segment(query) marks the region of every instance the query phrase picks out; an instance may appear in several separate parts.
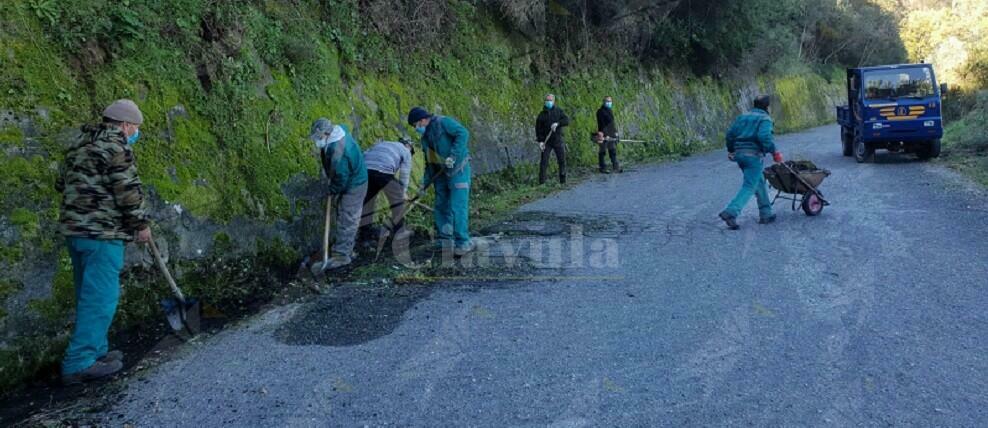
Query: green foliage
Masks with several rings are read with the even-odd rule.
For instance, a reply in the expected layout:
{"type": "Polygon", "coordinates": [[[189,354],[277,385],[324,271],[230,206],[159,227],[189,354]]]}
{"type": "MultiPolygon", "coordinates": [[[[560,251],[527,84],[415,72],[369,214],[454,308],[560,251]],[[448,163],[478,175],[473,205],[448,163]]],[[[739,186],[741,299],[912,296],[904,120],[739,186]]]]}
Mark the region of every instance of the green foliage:
{"type": "Polygon", "coordinates": [[[977,97],[976,103],[969,113],[959,120],[950,123],[945,130],[944,145],[944,154],[947,161],[950,165],[967,174],[988,187],[988,92],[982,91],[977,97]]]}
{"type": "MultiPolygon", "coordinates": [[[[0,262],[16,265],[26,256],[55,252],[58,195],[53,186],[63,147],[62,131],[96,119],[103,106],[119,97],[135,98],[146,115],[142,141],[135,148],[142,180],[156,195],[198,217],[222,223],[240,217],[265,222],[292,220],[282,186],[297,176],[315,178],[320,170],[307,137],[309,123],[320,116],[349,124],[363,146],[409,133],[403,117],[416,104],[458,119],[473,130],[485,130],[487,137],[471,144],[514,148],[531,138],[531,123],[540,109],[542,93],[554,92],[574,121],[567,133],[574,168],[586,167],[596,162],[596,148],[586,139],[595,126],[592,117],[604,94],[615,96],[619,122],[629,127],[624,135],[656,142],[622,148],[623,159],[640,160],[686,155],[719,146],[723,128],[737,111],[738,83],[645,67],[633,57],[590,59],[574,45],[561,44],[559,55],[545,55],[540,44],[506,35],[498,19],[467,1],[427,1],[440,16],[441,26],[428,33],[407,34],[409,26],[382,31],[383,19],[405,19],[410,1],[392,11],[366,9],[376,2],[251,0],[87,1],[14,0],[0,3],[0,31],[6,51],[0,51],[0,89],[5,107],[29,114],[42,106],[48,114],[32,113],[41,136],[29,142],[16,126],[0,130],[0,147],[20,154],[0,157],[0,210],[27,240],[0,250],[0,262]],[[570,66],[556,69],[550,61],[558,56],[570,66]]],[[[299,255],[289,242],[259,241],[252,255],[225,257],[242,251],[228,234],[214,235],[213,251],[198,260],[171,261],[188,292],[225,310],[236,311],[276,292],[279,274],[297,264],[299,255]]],[[[759,83],[784,95],[780,113],[781,128],[791,130],[819,123],[823,100],[815,94],[831,86],[822,78],[803,68],[782,78],[766,77],[759,83]]],[[[513,169],[477,178],[473,215],[481,221],[540,194],[545,189],[517,184],[534,178],[534,165],[516,163],[513,169]]],[[[124,274],[124,289],[114,329],[131,329],[161,319],[157,301],[168,294],[157,272],[135,267],[124,274]]],[[[28,307],[50,323],[45,333],[62,332],[73,304],[71,267],[62,250],[50,298],[32,301],[28,307]]],[[[700,46],[720,62],[745,65],[737,56],[699,37],[736,37],[729,45],[744,48],[757,34],[735,35],[719,27],[676,42],[688,50],[700,46]]],[[[58,358],[59,341],[24,343],[26,354],[13,362],[0,362],[0,369],[16,367],[18,377],[58,358]]],[[[411,224],[426,228],[431,222],[423,211],[412,217],[411,224]]],[[[770,46],[788,45],[785,31],[770,46]]],[[[559,19],[576,18],[579,14],[555,13],[559,19]]],[[[413,176],[422,176],[420,157],[413,176]]],[[[754,20],[754,11],[738,19],[754,20]]],[[[562,12],[572,6],[559,1],[562,12]]],[[[678,58],[693,57],[684,50],[678,58]]]]}
{"type": "Polygon", "coordinates": [[[981,0],[956,0],[946,4],[936,2],[925,4],[909,9],[904,13],[900,24],[902,37],[911,60],[916,62],[923,61],[935,64],[940,82],[948,82],[967,91],[988,87],[988,37],[988,4],[981,0]]]}
{"type": "Polygon", "coordinates": [[[18,227],[21,239],[30,240],[37,237],[39,226],[39,217],[31,211],[24,208],[15,208],[9,217],[12,224],[18,227]]]}
{"type": "Polygon", "coordinates": [[[569,70],[592,64],[603,66],[635,58],[643,63],[691,69],[696,74],[723,76],[771,73],[792,73],[803,63],[857,65],[901,62],[905,57],[893,11],[882,7],[871,0],[742,0],[736,1],[706,0],[647,2],[624,0],[585,1],[560,0],[547,9],[527,0],[494,0],[494,4],[507,24],[526,38],[545,38],[546,48],[535,48],[539,56],[548,58],[549,64],[539,64],[545,68],[569,70]]]}
{"type": "Polygon", "coordinates": [[[59,15],[59,11],[57,8],[55,0],[29,0],[28,5],[38,19],[50,25],[54,25],[59,15]]]}
{"type": "Polygon", "coordinates": [[[33,376],[45,369],[57,363],[61,358],[67,345],[67,336],[50,337],[39,335],[26,335],[14,339],[6,349],[0,349],[0,391],[15,391],[17,386],[24,380],[33,376]]]}

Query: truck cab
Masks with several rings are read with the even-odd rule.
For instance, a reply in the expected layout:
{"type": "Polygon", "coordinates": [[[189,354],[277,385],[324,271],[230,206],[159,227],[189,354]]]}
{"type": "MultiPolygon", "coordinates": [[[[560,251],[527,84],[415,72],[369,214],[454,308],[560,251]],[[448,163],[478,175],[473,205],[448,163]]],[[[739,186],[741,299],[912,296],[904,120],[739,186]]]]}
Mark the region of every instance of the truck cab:
{"type": "Polygon", "coordinates": [[[847,85],[848,105],[837,107],[837,118],[841,128],[841,138],[844,156],[854,156],[859,163],[873,161],[875,150],[880,149],[896,152],[914,153],[922,160],[938,157],[940,153],[940,141],[943,135],[942,112],[942,97],[946,91],[946,85],[938,86],[932,64],[905,64],[847,69],[847,85]]]}

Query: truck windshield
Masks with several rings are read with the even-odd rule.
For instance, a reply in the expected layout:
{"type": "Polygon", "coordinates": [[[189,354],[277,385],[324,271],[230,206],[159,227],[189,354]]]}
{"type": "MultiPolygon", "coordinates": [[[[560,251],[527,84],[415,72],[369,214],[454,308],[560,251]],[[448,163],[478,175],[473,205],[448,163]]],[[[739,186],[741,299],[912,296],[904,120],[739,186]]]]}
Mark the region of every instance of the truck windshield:
{"type": "Polygon", "coordinates": [[[867,72],[864,77],[865,98],[869,100],[877,99],[920,98],[935,95],[931,70],[927,68],[913,68],[911,69],[887,70],[867,72]]]}

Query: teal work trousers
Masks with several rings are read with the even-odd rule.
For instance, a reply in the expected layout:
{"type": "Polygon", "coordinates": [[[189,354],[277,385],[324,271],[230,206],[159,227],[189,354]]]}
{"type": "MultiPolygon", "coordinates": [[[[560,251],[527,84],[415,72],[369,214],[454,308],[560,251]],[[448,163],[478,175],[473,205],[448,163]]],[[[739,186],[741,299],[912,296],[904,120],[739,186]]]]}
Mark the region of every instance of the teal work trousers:
{"type": "Polygon", "coordinates": [[[124,242],[119,240],[100,240],[70,237],[67,244],[72,263],[75,289],[76,309],[74,330],[62,363],[62,375],[70,375],[87,369],[108,352],[108,344],[107,335],[116,311],[120,294],[120,275],[124,262],[124,242]]]}
{"type": "Polygon", "coordinates": [[[457,248],[463,248],[469,246],[471,241],[469,230],[469,200],[471,180],[470,166],[466,165],[463,170],[451,178],[444,175],[436,178],[434,184],[435,188],[434,219],[439,239],[443,241],[452,240],[457,248]]]}
{"type": "Polygon", "coordinates": [[[761,218],[766,218],[772,216],[772,206],[763,173],[764,166],[761,157],[743,155],[737,155],[735,159],[743,173],[743,182],[742,186],[734,198],[724,211],[734,217],[738,217],[746,204],[749,202],[752,196],[756,197],[758,203],[759,213],[761,218]]]}

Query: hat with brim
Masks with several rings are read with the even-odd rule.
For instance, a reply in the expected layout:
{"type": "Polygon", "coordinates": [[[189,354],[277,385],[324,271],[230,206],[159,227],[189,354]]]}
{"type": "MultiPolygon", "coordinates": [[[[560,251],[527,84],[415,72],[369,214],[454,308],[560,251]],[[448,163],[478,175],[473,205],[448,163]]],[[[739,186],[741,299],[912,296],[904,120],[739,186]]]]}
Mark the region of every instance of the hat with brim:
{"type": "Polygon", "coordinates": [[[104,110],[103,115],[104,118],[119,122],[141,125],[144,120],[143,115],[134,101],[127,99],[121,99],[116,101],[115,101],[104,110]]]}
{"type": "Polygon", "coordinates": [[[314,141],[323,139],[326,136],[332,132],[334,126],[332,122],[325,118],[318,118],[312,125],[310,131],[309,138],[314,141]]]}

